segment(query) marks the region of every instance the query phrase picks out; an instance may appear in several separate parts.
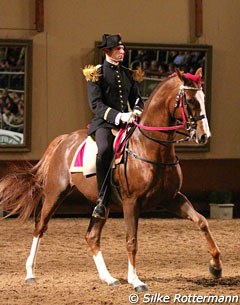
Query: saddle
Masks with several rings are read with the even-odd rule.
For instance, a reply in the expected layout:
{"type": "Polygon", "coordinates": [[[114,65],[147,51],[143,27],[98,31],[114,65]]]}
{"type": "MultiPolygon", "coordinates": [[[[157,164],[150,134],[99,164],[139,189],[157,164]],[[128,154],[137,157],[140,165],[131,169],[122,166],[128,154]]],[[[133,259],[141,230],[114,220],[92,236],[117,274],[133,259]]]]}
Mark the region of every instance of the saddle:
{"type": "MultiPolygon", "coordinates": [[[[70,173],[78,172],[82,172],[86,177],[96,174],[96,163],[97,147],[96,143],[91,136],[88,136],[79,146],[76,151],[71,164],[70,169],[70,173]]],[[[135,127],[129,127],[125,128],[121,128],[118,132],[118,130],[112,130],[112,132],[115,137],[113,145],[114,156],[114,160],[113,167],[118,164],[121,163],[124,149],[127,141],[132,133],[131,130],[135,127]]]]}

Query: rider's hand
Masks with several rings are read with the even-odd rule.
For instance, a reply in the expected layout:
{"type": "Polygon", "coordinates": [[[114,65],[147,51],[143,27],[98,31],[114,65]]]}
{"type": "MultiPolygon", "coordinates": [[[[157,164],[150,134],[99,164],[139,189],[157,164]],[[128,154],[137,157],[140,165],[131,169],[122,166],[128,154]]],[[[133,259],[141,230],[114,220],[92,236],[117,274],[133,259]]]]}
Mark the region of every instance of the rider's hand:
{"type": "Polygon", "coordinates": [[[134,119],[134,116],[132,112],[128,112],[126,113],[122,113],[121,116],[120,120],[124,123],[132,123],[134,119]]]}
{"type": "Polygon", "coordinates": [[[140,118],[142,114],[142,111],[139,109],[134,109],[133,112],[134,115],[140,118]]]}

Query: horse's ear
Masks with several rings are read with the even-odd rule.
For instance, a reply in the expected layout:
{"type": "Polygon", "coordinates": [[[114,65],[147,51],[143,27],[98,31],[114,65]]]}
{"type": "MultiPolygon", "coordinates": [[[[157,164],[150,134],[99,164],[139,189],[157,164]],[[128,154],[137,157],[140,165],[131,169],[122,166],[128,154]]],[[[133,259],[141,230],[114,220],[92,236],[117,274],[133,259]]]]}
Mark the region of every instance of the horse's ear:
{"type": "Polygon", "coordinates": [[[177,75],[182,82],[183,79],[183,74],[177,67],[175,70],[177,74],[177,75]]]}
{"type": "Polygon", "coordinates": [[[202,76],[202,67],[201,67],[197,69],[195,73],[195,75],[199,75],[201,80],[202,76]]]}

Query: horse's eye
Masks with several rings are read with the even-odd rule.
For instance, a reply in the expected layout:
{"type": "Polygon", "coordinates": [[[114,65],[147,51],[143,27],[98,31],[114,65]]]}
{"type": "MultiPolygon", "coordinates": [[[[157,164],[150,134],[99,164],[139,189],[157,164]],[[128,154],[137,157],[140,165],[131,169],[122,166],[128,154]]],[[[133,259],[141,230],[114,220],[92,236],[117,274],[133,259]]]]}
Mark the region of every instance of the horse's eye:
{"type": "Polygon", "coordinates": [[[199,111],[201,110],[200,105],[197,99],[196,98],[192,98],[188,100],[189,105],[192,107],[192,110],[199,111]]]}

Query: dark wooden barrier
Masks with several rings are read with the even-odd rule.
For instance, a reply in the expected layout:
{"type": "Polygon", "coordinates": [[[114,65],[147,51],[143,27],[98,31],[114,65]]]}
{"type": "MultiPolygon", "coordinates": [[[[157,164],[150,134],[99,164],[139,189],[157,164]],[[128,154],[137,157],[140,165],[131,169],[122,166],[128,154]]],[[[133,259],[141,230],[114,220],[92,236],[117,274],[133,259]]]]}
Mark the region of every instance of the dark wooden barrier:
{"type": "MultiPolygon", "coordinates": [[[[181,160],[180,163],[182,168],[184,180],[183,182],[182,191],[190,200],[195,208],[200,212],[207,216],[209,215],[209,206],[207,200],[209,193],[214,190],[222,188],[231,190],[233,193],[233,203],[235,204],[234,211],[234,217],[240,217],[240,159],[207,159],[205,160],[181,160]]],[[[87,200],[81,196],[75,189],[64,201],[57,211],[55,215],[75,216],[80,215],[88,215],[92,212],[93,206],[85,201],[87,200]]],[[[20,161],[0,161],[0,176],[3,177],[9,172],[12,164],[20,164],[24,161],[20,161]]],[[[158,207],[146,215],[157,216],[165,216],[165,214],[160,207],[158,207]]],[[[121,207],[112,207],[112,216],[121,214],[121,207]]],[[[38,161],[30,161],[32,164],[36,163],[38,161]]]]}

